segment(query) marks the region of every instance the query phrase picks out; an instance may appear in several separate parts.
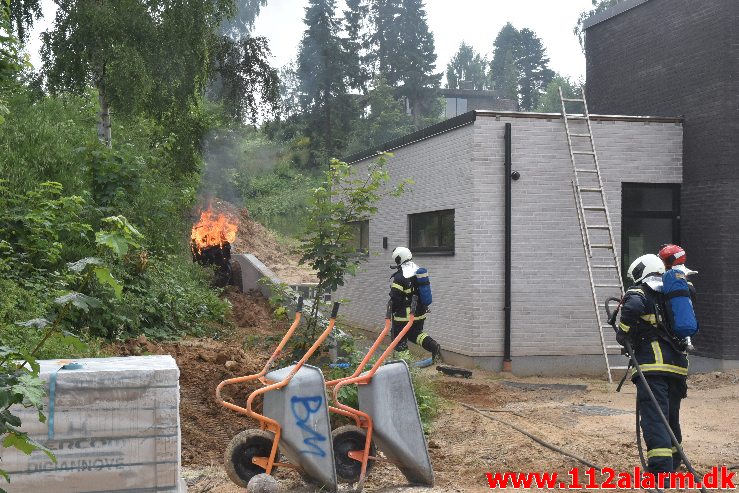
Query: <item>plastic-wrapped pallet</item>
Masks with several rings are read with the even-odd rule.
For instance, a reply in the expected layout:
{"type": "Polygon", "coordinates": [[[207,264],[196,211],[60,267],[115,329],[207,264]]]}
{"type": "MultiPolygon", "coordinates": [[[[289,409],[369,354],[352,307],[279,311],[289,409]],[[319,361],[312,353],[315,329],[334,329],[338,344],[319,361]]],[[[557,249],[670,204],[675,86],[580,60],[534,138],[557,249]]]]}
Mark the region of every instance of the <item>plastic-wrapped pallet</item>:
{"type": "Polygon", "coordinates": [[[4,488],[10,493],[99,493],[103,492],[138,493],[183,493],[184,487],[180,475],[179,371],[172,356],[144,356],[138,357],[87,359],[76,360],[71,369],[62,368],[68,361],[41,361],[41,376],[47,387],[46,423],[40,423],[34,410],[13,408],[13,412],[22,418],[22,429],[54,452],[58,462],[53,463],[45,454],[37,451],[29,456],[14,450],[2,449],[2,467],[10,473],[11,483],[4,488]]]}

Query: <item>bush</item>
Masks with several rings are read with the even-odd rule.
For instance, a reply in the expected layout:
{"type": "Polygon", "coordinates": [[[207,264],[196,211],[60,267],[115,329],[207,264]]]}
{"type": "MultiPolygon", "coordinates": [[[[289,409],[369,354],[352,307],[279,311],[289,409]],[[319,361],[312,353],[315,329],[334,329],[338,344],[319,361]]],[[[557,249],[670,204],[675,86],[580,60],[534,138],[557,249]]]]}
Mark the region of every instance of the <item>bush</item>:
{"type": "Polygon", "coordinates": [[[117,320],[107,326],[119,331],[113,335],[119,338],[131,337],[144,333],[148,338],[163,339],[174,339],[184,335],[203,336],[215,336],[226,322],[226,316],[230,309],[228,301],[220,299],[215,291],[207,288],[213,277],[201,267],[187,258],[175,256],[152,259],[148,267],[139,275],[129,280],[126,290],[121,300],[116,300],[112,307],[117,320]]]}

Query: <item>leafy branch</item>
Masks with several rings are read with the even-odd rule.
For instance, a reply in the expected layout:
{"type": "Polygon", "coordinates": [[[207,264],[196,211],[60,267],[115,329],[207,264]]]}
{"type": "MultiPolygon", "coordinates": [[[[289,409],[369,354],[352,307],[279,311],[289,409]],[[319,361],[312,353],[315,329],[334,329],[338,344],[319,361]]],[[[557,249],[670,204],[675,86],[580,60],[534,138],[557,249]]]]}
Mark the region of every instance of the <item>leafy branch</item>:
{"type": "Polygon", "coordinates": [[[319,308],[325,293],[334,291],[344,283],[344,279],[347,274],[354,275],[364,256],[358,254],[352,243],[355,222],[368,219],[377,212],[377,204],[383,198],[389,196],[401,196],[413,181],[406,179],[390,187],[390,176],[386,165],[389,154],[385,154],[369,164],[365,170],[334,159],[330,163],[329,169],[325,172],[323,185],[313,190],[307,213],[308,232],[302,240],[299,250],[302,256],[300,262],[311,266],[316,272],[319,280],[306,329],[306,341],[315,340],[319,308]]]}
{"type": "MultiPolygon", "coordinates": [[[[11,406],[17,405],[37,408],[40,422],[45,422],[43,411],[44,386],[39,377],[39,365],[35,358],[36,354],[53,334],[61,332],[65,339],[71,342],[79,342],[75,335],[63,329],[65,320],[72,310],[87,312],[102,305],[102,300],[83,293],[93,279],[110,288],[116,298],[121,298],[123,286],[113,275],[110,266],[105,263],[105,258],[119,259],[127,255],[130,249],[139,247],[138,241],[142,235],[122,216],[113,216],[103,220],[104,229],[96,233],[96,242],[100,256],[84,258],[75,262],[67,264],[67,268],[74,274],[81,277],[75,290],[69,291],[55,298],[54,303],[58,309],[53,317],[32,319],[18,324],[27,327],[32,327],[44,331],[43,336],[30,352],[20,351],[6,347],[0,347],[0,423],[0,438],[3,447],[16,449],[26,454],[39,450],[47,454],[52,461],[57,461],[50,450],[20,430],[21,419],[10,411],[11,406]]],[[[0,475],[10,482],[9,474],[0,468],[0,475]]]]}

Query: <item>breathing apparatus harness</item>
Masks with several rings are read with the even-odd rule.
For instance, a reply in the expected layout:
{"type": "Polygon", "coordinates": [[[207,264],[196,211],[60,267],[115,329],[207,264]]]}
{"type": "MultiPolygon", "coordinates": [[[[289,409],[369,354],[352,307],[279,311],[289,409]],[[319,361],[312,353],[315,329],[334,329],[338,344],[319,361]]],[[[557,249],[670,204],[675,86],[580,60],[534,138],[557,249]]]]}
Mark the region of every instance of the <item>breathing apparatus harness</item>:
{"type": "MultiPolygon", "coordinates": [[[[674,434],[670,426],[668,421],[658,403],[635,356],[631,343],[628,337],[624,340],[625,348],[625,354],[629,359],[629,368],[634,367],[650,399],[657,410],[660,418],[670,436],[673,445],[679,454],[687,468],[696,479],[698,475],[686,455],[681,445],[674,434]]],[[[605,300],[605,309],[608,316],[608,322],[617,333],[616,319],[624,299],[612,298],[605,300]],[[618,304],[615,310],[611,311],[610,304],[613,300],[618,304]]],[[[637,398],[636,409],[636,432],[638,449],[641,463],[645,471],[647,469],[647,465],[644,455],[640,429],[640,423],[639,404],[637,398]]],[[[629,372],[627,368],[626,373],[617,388],[619,392],[629,372]]],[[[704,493],[708,493],[702,484],[699,490],[704,493]]]]}

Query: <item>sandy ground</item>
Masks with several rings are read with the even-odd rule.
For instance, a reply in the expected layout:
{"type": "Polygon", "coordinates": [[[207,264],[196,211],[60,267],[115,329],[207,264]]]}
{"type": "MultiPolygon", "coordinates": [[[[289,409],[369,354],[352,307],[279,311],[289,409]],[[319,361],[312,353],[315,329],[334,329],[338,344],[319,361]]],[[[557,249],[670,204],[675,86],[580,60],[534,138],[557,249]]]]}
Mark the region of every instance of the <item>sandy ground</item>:
{"type": "MultiPolygon", "coordinates": [[[[631,471],[639,462],[634,433],[635,387],[627,383],[620,394],[615,392],[616,385],[599,379],[517,378],[512,375],[475,370],[471,379],[447,377],[430,368],[424,370],[443,399],[442,408],[427,438],[435,477],[435,488],[412,488],[395,466],[378,462],[364,489],[369,493],[410,492],[480,492],[489,490],[485,476],[486,472],[558,472],[561,476],[580,464],[575,460],[543,447],[504,423],[514,425],[552,444],[601,467],[611,467],[619,471],[631,471]],[[500,421],[491,420],[461,405],[468,404],[500,421]]],[[[227,295],[233,306],[233,330],[219,339],[196,339],[177,342],[155,343],[141,339],[121,343],[113,349],[120,354],[173,354],[180,369],[183,476],[191,493],[245,493],[226,477],[222,463],[223,452],[229,440],[240,431],[257,425],[227,410],[215,401],[213,392],[218,382],[235,376],[254,373],[260,369],[286,329],[287,322],[273,322],[268,302],[256,292],[244,294],[228,290],[227,295]]],[[[687,454],[699,472],[706,472],[713,466],[737,466],[739,462],[739,371],[690,376],[688,397],[682,406],[683,443],[687,454]]],[[[309,493],[315,490],[305,487],[297,473],[284,469],[276,472],[282,491],[309,493]]],[[[252,387],[240,387],[227,391],[227,398],[241,403],[252,387]]]]}
{"type": "MultiPolygon", "coordinates": [[[[521,378],[477,370],[471,380],[447,377],[428,369],[438,391],[446,400],[442,411],[433,426],[428,440],[436,481],[435,488],[410,487],[400,472],[392,465],[378,463],[365,487],[365,492],[475,492],[490,491],[485,478],[485,472],[515,472],[556,471],[563,475],[580,463],[545,448],[501,422],[490,420],[460,405],[464,403],[487,412],[495,418],[522,428],[548,442],[602,467],[612,467],[619,471],[630,471],[638,462],[634,433],[634,412],[635,390],[633,385],[626,384],[621,393],[615,393],[615,386],[596,379],[521,378]]],[[[683,403],[682,418],[685,450],[698,471],[707,471],[713,466],[739,464],[739,371],[692,376],[688,398],[683,403]]],[[[230,483],[218,461],[186,465],[183,474],[191,492],[233,493],[246,491],[230,483]]],[[[296,473],[286,470],[277,472],[282,491],[309,492],[315,491],[304,486],[296,473]]],[[[233,419],[224,413],[223,420],[233,419]]]]}

